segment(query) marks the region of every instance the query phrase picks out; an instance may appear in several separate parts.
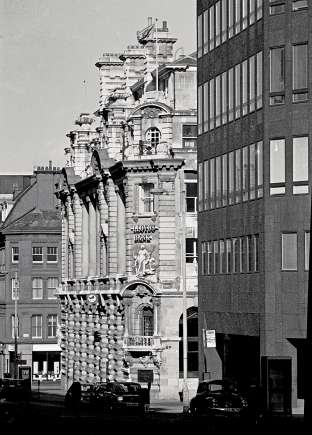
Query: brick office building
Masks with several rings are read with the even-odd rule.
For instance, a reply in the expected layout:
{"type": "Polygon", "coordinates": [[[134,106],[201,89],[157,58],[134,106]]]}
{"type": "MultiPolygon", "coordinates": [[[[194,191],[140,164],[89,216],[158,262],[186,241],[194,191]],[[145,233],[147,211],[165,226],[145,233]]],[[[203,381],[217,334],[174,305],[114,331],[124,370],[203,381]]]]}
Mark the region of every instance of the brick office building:
{"type": "Polygon", "coordinates": [[[15,301],[17,288],[18,350],[20,365],[32,366],[33,379],[41,379],[54,380],[60,377],[60,348],[57,342],[57,330],[58,304],[56,293],[59,282],[61,268],[59,260],[61,232],[61,221],[59,213],[56,209],[57,202],[54,193],[56,179],[59,175],[59,170],[51,165],[44,167],[38,167],[31,178],[29,186],[18,195],[0,230],[0,304],[1,308],[0,317],[0,340],[3,353],[1,357],[1,374],[8,373],[14,377],[14,345],[15,301]]]}
{"type": "Polygon", "coordinates": [[[201,371],[216,377],[222,374],[247,382],[259,380],[261,357],[291,357],[292,407],[298,406],[303,396],[303,345],[306,332],[306,305],[307,297],[311,174],[309,137],[311,129],[311,64],[307,61],[311,56],[311,9],[308,1],[220,1],[202,0],[197,2],[198,12],[198,91],[199,107],[198,142],[199,188],[199,240],[200,250],[199,287],[199,306],[200,328],[216,331],[217,341],[215,350],[201,346],[201,371]]]}
{"type": "Polygon", "coordinates": [[[100,73],[100,106],[98,112],[101,127],[93,128],[93,119],[85,113],[80,116],[73,131],[69,134],[70,144],[66,149],[67,161],[57,192],[63,212],[63,287],[59,294],[62,313],[62,369],[66,387],[75,380],[91,383],[106,380],[130,380],[146,383],[150,378],[152,395],[177,399],[181,390],[182,358],[182,338],[183,285],[186,285],[189,329],[189,368],[190,388],[195,388],[198,375],[197,342],[197,262],[196,115],[196,58],[189,56],[174,58],[172,45],[176,42],[164,21],[158,31],[158,60],[160,67],[155,72],[156,32],[151,24],[138,34],[138,46],[130,46],[121,54],[106,53],[96,65],[100,73]],[[185,270],[184,284],[180,274],[184,266],[185,270]],[[187,198],[182,198],[181,193],[185,189],[187,198]]]}

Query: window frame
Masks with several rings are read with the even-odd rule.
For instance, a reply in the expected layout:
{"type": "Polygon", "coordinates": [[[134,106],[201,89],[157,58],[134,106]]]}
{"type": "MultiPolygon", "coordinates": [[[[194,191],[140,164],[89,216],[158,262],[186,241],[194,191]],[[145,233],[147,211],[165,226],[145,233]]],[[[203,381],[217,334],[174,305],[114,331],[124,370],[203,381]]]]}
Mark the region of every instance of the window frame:
{"type": "Polygon", "coordinates": [[[11,249],[11,261],[14,265],[15,264],[19,263],[19,246],[12,246],[11,249]],[[14,250],[17,250],[17,253],[14,253],[14,250]],[[14,259],[14,256],[17,256],[17,259],[14,259]]]}
{"type": "Polygon", "coordinates": [[[57,277],[48,277],[47,280],[46,289],[47,287],[47,299],[49,299],[53,300],[57,299],[57,295],[50,296],[51,293],[50,290],[55,289],[55,294],[59,285],[59,278],[57,277]],[[49,280],[56,280],[57,284],[57,286],[55,287],[50,286],[49,284],[49,280]]]}
{"type": "Polygon", "coordinates": [[[34,338],[42,339],[43,335],[42,332],[42,315],[40,314],[33,314],[31,317],[31,337],[34,338]],[[39,319],[40,321],[39,323],[35,322],[35,324],[33,323],[34,319],[39,319]],[[40,335],[38,335],[37,336],[37,332],[40,332],[40,335]],[[34,334],[34,330],[36,333],[36,334],[34,334]]]}
{"type": "Polygon", "coordinates": [[[40,277],[32,277],[32,299],[35,300],[42,300],[43,298],[43,279],[40,277]],[[34,286],[34,283],[38,281],[39,282],[41,282],[41,287],[34,286]],[[39,296],[35,295],[38,294],[35,292],[38,292],[39,296]]]}
{"type": "Polygon", "coordinates": [[[47,317],[47,338],[56,338],[57,336],[57,330],[58,318],[57,314],[48,314],[47,317]],[[50,327],[52,331],[52,336],[50,333],[49,335],[50,327]],[[52,324],[51,325],[50,319],[53,318],[52,320],[52,324]],[[54,325],[53,319],[55,319],[55,323],[54,325]],[[55,334],[53,334],[54,330],[55,328],[55,334]]]}
{"type": "Polygon", "coordinates": [[[289,231],[290,232],[282,232],[281,235],[281,270],[286,272],[288,271],[292,272],[294,271],[298,271],[298,233],[289,231]],[[295,235],[296,237],[296,245],[295,243],[296,251],[295,255],[296,259],[296,266],[293,268],[286,267],[284,260],[285,260],[284,247],[284,237],[287,238],[284,236],[289,236],[291,235],[295,235]]]}
{"type": "Polygon", "coordinates": [[[15,278],[11,277],[11,297],[12,301],[19,300],[20,298],[20,292],[19,294],[20,287],[20,283],[18,278],[15,278]],[[17,289],[17,297],[15,297],[16,291],[17,289]],[[17,286],[13,285],[13,284],[17,283],[17,286]]]}
{"type": "Polygon", "coordinates": [[[139,184],[138,185],[138,213],[140,216],[149,215],[153,215],[155,212],[155,200],[154,195],[155,194],[151,193],[151,196],[146,196],[145,189],[144,191],[144,186],[151,186],[149,190],[154,190],[154,183],[149,183],[143,182],[139,184]],[[145,212],[145,201],[148,201],[149,206],[149,210],[145,212]]]}
{"type": "Polygon", "coordinates": [[[41,264],[43,263],[43,247],[41,246],[32,246],[32,263],[36,263],[41,264]],[[34,260],[34,256],[41,256],[41,260],[34,260]],[[33,252],[37,249],[41,250],[41,254],[37,253],[35,253],[33,252]]]}
{"type": "Polygon", "coordinates": [[[58,263],[58,246],[47,246],[47,260],[46,258],[47,263],[58,263]],[[49,249],[55,249],[56,251],[56,255],[55,253],[56,260],[49,260],[49,255],[55,255],[53,254],[49,254],[49,249]]]}

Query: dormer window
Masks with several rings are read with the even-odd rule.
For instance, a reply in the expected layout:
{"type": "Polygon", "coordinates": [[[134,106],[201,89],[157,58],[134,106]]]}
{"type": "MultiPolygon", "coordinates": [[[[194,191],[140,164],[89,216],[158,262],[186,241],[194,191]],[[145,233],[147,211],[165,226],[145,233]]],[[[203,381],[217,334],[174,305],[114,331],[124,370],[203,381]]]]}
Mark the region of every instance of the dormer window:
{"type": "Polygon", "coordinates": [[[152,127],[146,131],[146,143],[147,141],[146,148],[146,153],[149,154],[155,153],[157,151],[157,147],[160,141],[161,135],[161,134],[158,128],[154,127],[152,127]]]}

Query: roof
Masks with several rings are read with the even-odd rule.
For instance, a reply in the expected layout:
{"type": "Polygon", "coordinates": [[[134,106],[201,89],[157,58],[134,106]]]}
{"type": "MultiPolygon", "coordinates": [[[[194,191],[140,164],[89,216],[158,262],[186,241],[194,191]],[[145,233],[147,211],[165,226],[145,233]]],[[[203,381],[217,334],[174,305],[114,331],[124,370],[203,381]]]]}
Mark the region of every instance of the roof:
{"type": "Polygon", "coordinates": [[[0,195],[3,194],[12,194],[14,190],[18,190],[21,191],[23,190],[30,185],[31,181],[31,175],[15,174],[0,174],[0,195]]]}
{"type": "Polygon", "coordinates": [[[40,233],[59,232],[61,235],[61,219],[59,211],[49,210],[40,210],[36,208],[33,209],[17,219],[6,226],[4,226],[2,231],[4,234],[17,233],[40,233]]]}

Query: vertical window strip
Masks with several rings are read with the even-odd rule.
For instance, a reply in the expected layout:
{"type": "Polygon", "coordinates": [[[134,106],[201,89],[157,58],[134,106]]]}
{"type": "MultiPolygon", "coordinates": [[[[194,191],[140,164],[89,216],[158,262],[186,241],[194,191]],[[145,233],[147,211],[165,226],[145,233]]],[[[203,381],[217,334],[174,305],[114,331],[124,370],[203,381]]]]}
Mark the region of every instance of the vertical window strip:
{"type": "Polygon", "coordinates": [[[306,231],[305,234],[305,270],[309,270],[309,265],[310,247],[310,231],[306,231]]]}
{"type": "Polygon", "coordinates": [[[224,43],[227,39],[227,6],[228,0],[222,0],[222,18],[221,37],[221,42],[224,43]]]}
{"type": "Polygon", "coordinates": [[[249,58],[249,112],[251,112],[255,111],[256,106],[255,101],[256,88],[255,71],[255,56],[253,56],[249,58]]]}
{"type": "Polygon", "coordinates": [[[203,16],[201,13],[198,17],[197,28],[197,48],[198,58],[202,57],[203,52],[202,51],[202,30],[202,20],[203,16]]]}
{"type": "Polygon", "coordinates": [[[236,34],[240,33],[241,29],[241,0],[235,0],[235,34],[236,34]]]}
{"type": "Polygon", "coordinates": [[[216,127],[220,126],[221,122],[221,77],[219,74],[215,79],[215,125],[216,127]]]}
{"type": "Polygon", "coordinates": [[[222,207],[221,206],[221,156],[217,156],[219,157],[216,157],[215,161],[216,169],[215,167],[216,177],[216,208],[222,207]]]}
{"type": "Polygon", "coordinates": [[[228,180],[227,173],[227,154],[224,154],[222,157],[222,206],[227,206],[227,201],[228,185],[227,178],[228,180]]]}
{"type": "Polygon", "coordinates": [[[229,205],[235,204],[234,203],[234,152],[230,152],[229,155],[229,184],[228,182],[229,188],[229,205]]]}
{"type": "Polygon", "coordinates": [[[225,263],[224,258],[225,256],[224,241],[222,238],[219,242],[219,254],[220,252],[219,261],[219,273],[224,273],[225,268],[224,267],[225,263]]]}
{"type": "Polygon", "coordinates": [[[234,4],[235,0],[229,0],[228,9],[228,35],[229,39],[233,37],[234,35],[234,13],[235,9],[234,8],[234,4]]]}
{"type": "Polygon", "coordinates": [[[275,139],[270,141],[270,195],[285,194],[285,139],[275,139]]]}
{"type": "Polygon", "coordinates": [[[239,149],[235,151],[235,203],[237,203],[241,202],[241,149],[239,149]]]}
{"type": "Polygon", "coordinates": [[[305,194],[309,192],[309,187],[308,189],[309,181],[309,169],[308,171],[309,163],[309,152],[308,139],[307,135],[302,137],[294,137],[293,140],[293,194],[305,194]]]}
{"type": "Polygon", "coordinates": [[[227,122],[227,116],[228,102],[228,98],[227,79],[227,71],[222,74],[222,124],[226,124],[227,122]]]}
{"type": "Polygon", "coordinates": [[[232,67],[228,72],[228,122],[230,122],[233,120],[234,116],[234,70],[232,67]]]}
{"type": "Polygon", "coordinates": [[[215,208],[215,159],[213,158],[211,159],[210,160],[210,208],[213,209],[215,208]]]}
{"type": "Polygon", "coordinates": [[[203,121],[202,120],[203,115],[202,104],[202,97],[203,85],[200,85],[198,88],[198,135],[202,134],[203,121]]]}
{"type": "Polygon", "coordinates": [[[293,46],[293,102],[299,102],[307,100],[308,96],[308,47],[307,42],[303,44],[298,44],[293,46]]]}
{"type": "Polygon", "coordinates": [[[208,9],[204,11],[203,16],[203,52],[204,56],[207,52],[208,54],[209,44],[208,23],[208,9]]]}
{"type": "Polygon", "coordinates": [[[256,157],[256,145],[252,143],[249,147],[249,196],[250,200],[251,200],[255,199],[256,195],[255,186],[256,188],[256,161],[255,163],[256,157]]]}
{"type": "Polygon", "coordinates": [[[246,29],[248,24],[248,0],[242,0],[242,30],[246,29]]]}
{"type": "Polygon", "coordinates": [[[257,0],[257,7],[256,11],[257,19],[258,20],[262,19],[263,15],[263,0],[257,0]]]}
{"type": "Polygon", "coordinates": [[[242,114],[243,116],[247,114],[248,112],[248,62],[246,59],[242,64],[242,114]]]}
{"type": "Polygon", "coordinates": [[[243,196],[242,194],[243,201],[247,201],[249,197],[249,186],[248,175],[249,170],[248,165],[248,146],[244,146],[242,150],[242,159],[243,157],[242,166],[243,164],[242,184],[243,196]]]}
{"type": "Polygon", "coordinates": [[[240,118],[241,114],[241,64],[239,64],[235,66],[235,119],[236,119],[240,118]]]}
{"type": "Polygon", "coordinates": [[[256,162],[257,182],[257,198],[262,198],[263,196],[263,144],[260,140],[257,144],[256,158],[256,162]]]}
{"type": "Polygon", "coordinates": [[[203,207],[203,173],[202,175],[203,169],[203,164],[204,163],[200,162],[198,164],[198,207],[199,211],[202,211],[203,207]]]}
{"type": "Polygon", "coordinates": [[[256,0],[249,0],[249,25],[251,25],[255,22],[256,18],[256,0]]]}
{"type": "Polygon", "coordinates": [[[209,46],[210,50],[213,50],[215,47],[215,5],[214,5],[209,8],[209,46]]]}
{"type": "Polygon", "coordinates": [[[215,5],[215,46],[218,47],[221,43],[221,1],[219,0],[215,5]]]}
{"type": "Polygon", "coordinates": [[[205,160],[207,161],[204,161],[204,208],[205,210],[209,209],[209,160],[205,160]]]}
{"type": "Polygon", "coordinates": [[[209,85],[209,118],[210,130],[214,129],[215,123],[215,106],[214,102],[215,102],[214,83],[214,78],[210,80],[209,85]]]}
{"type": "Polygon", "coordinates": [[[208,115],[209,117],[208,110],[208,82],[205,82],[203,86],[203,126],[203,130],[204,132],[208,131],[208,121],[209,123],[208,115]]]}
{"type": "Polygon", "coordinates": [[[263,56],[262,52],[258,52],[256,56],[256,84],[257,88],[256,93],[256,103],[257,109],[258,109],[262,108],[263,102],[262,104],[263,99],[262,95],[263,91],[263,61],[262,63],[263,56]]]}

